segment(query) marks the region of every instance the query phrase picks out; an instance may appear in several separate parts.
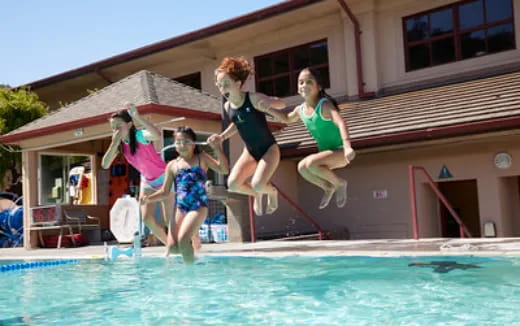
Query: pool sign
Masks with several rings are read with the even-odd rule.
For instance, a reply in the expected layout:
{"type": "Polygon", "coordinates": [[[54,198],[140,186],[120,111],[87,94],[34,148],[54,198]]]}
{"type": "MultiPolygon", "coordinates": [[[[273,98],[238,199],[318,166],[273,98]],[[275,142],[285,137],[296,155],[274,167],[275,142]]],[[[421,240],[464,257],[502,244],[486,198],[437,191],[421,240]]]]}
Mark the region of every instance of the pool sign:
{"type": "Polygon", "coordinates": [[[388,192],[385,188],[385,190],[374,190],[373,193],[373,198],[376,199],[386,199],[388,196],[388,192]]]}

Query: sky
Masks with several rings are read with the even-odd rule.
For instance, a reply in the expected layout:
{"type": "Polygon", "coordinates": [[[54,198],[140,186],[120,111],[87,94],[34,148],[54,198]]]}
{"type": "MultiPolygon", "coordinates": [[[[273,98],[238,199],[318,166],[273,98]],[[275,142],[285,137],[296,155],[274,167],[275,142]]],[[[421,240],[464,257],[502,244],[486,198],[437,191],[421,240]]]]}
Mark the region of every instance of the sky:
{"type": "Polygon", "coordinates": [[[15,1],[2,1],[0,8],[0,29],[2,33],[2,42],[0,46],[0,84],[6,84],[14,87],[29,83],[144,46],[189,32],[241,15],[279,3],[284,0],[109,0],[17,0],[15,1]]]}

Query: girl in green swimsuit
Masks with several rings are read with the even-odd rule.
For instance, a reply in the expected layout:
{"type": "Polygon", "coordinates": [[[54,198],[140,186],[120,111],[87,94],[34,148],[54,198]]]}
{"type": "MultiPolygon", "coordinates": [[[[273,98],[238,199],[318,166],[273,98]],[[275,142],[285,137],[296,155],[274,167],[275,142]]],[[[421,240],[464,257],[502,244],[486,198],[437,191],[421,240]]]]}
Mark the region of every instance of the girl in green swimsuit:
{"type": "Polygon", "coordinates": [[[306,180],[323,189],[324,194],[319,206],[320,209],[326,208],[335,193],[337,207],[343,207],[347,200],[347,181],[337,176],[332,170],[346,166],[355,158],[355,153],[352,148],[349,139],[348,127],[341,116],[336,101],[324,92],[320,82],[319,73],[306,67],[298,76],[298,93],[303,97],[304,101],[301,105],[295,107],[293,111],[284,116],[282,121],[288,123],[301,119],[306,127],[317,142],[319,152],[308,156],[299,162],[298,171],[306,180]]]}

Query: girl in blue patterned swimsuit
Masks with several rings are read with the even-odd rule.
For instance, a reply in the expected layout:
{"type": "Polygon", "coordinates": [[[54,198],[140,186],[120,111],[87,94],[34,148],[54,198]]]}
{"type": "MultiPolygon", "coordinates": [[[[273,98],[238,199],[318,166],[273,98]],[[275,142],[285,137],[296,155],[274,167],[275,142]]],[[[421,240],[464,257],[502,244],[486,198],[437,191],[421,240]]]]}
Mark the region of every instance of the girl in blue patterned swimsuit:
{"type": "Polygon", "coordinates": [[[167,196],[173,184],[175,184],[176,200],[175,206],[176,210],[175,219],[171,219],[169,228],[166,248],[168,252],[180,252],[185,262],[191,264],[194,260],[194,252],[191,240],[208,214],[208,198],[205,187],[208,168],[222,174],[230,173],[228,161],[223,152],[220,142],[216,141],[208,142],[216,154],[216,159],[207,153],[198,151],[199,149],[194,143],[196,135],[190,127],[182,126],[175,131],[175,142],[178,158],[169,162],[165,171],[165,180],[161,189],[141,200],[145,203],[161,200],[165,196],[167,196]]]}

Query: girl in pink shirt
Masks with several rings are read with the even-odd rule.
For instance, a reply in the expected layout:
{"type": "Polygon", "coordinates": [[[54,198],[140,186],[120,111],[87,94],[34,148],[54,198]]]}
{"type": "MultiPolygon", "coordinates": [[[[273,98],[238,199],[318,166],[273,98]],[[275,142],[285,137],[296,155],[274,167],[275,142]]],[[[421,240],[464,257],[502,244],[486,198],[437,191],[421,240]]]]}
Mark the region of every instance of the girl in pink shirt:
{"type": "MultiPolygon", "coordinates": [[[[161,138],[161,133],[157,128],[140,116],[135,105],[129,103],[126,109],[113,114],[110,119],[111,128],[113,129],[112,141],[102,160],[102,167],[107,169],[120,152],[123,154],[128,162],[141,173],[140,194],[140,198],[146,195],[150,195],[161,188],[164,181],[166,164],[156,151],[152,142],[161,138]],[[144,128],[138,130],[133,123],[136,122],[144,128]]],[[[141,215],[145,224],[162,243],[166,245],[167,241],[167,236],[164,229],[164,225],[169,225],[169,221],[172,217],[172,209],[174,201],[173,192],[162,200],[163,225],[159,224],[154,217],[154,207],[155,203],[150,203],[141,205],[141,215]]]]}

